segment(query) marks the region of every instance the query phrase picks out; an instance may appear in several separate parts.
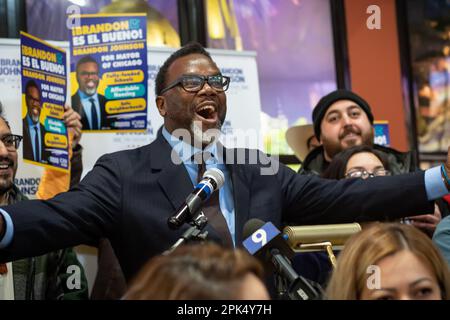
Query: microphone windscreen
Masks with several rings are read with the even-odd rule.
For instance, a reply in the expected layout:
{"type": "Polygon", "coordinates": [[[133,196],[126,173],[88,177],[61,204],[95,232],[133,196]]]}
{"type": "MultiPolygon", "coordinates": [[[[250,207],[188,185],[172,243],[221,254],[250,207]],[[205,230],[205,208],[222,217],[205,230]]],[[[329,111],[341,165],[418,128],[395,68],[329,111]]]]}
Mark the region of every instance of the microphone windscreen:
{"type": "Polygon", "coordinates": [[[265,223],[265,222],[259,219],[255,218],[248,220],[245,224],[243,230],[243,239],[247,239],[250,236],[256,231],[262,227],[265,223]]]}
{"type": "Polygon", "coordinates": [[[220,169],[216,168],[211,168],[207,170],[206,170],[204,174],[203,173],[203,178],[209,178],[213,179],[216,182],[217,186],[216,190],[220,189],[223,185],[225,180],[223,172],[220,169]]]}

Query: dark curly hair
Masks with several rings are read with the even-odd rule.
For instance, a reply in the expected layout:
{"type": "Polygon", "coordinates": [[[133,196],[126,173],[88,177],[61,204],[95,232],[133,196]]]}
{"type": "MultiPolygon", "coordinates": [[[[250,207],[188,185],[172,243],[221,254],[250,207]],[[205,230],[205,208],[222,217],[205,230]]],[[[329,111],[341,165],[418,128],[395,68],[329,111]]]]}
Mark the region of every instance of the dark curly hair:
{"type": "Polygon", "coordinates": [[[182,57],[192,54],[201,54],[213,61],[210,55],[203,46],[196,42],[190,42],[178,50],[173,53],[163,64],[160,68],[157,74],[155,81],[155,92],[156,96],[159,96],[161,91],[164,89],[168,69],[174,61],[182,57]]]}
{"type": "Polygon", "coordinates": [[[333,159],[326,170],[322,174],[323,178],[339,180],[345,178],[346,168],[347,164],[349,160],[353,155],[366,152],[374,154],[381,162],[386,170],[390,170],[389,165],[387,158],[385,154],[369,146],[365,145],[358,145],[360,146],[355,146],[342,151],[333,157],[333,159]]]}

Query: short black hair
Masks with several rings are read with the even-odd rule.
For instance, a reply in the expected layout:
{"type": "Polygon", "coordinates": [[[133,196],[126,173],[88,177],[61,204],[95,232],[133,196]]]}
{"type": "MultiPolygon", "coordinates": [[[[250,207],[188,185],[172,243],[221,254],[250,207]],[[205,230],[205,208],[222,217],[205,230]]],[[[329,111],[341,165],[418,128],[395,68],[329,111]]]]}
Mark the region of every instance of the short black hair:
{"type": "Polygon", "coordinates": [[[213,61],[211,56],[205,49],[202,45],[197,42],[190,42],[176,51],[171,55],[169,57],[163,64],[160,68],[157,74],[155,81],[155,92],[156,96],[159,96],[161,91],[163,90],[166,82],[167,71],[171,64],[176,60],[182,57],[192,54],[201,54],[213,61]]]}
{"type": "Polygon", "coordinates": [[[27,93],[29,89],[29,88],[34,87],[38,89],[38,90],[40,94],[40,89],[37,83],[33,80],[29,80],[26,84],[25,89],[25,94],[27,94],[27,93]]]}
{"type": "Polygon", "coordinates": [[[80,65],[87,63],[95,63],[99,68],[99,64],[98,63],[92,56],[88,55],[86,56],[85,56],[78,61],[76,65],[76,72],[78,75],[78,70],[80,65]]]}
{"type": "Polygon", "coordinates": [[[337,180],[344,179],[346,171],[347,164],[351,157],[356,154],[366,152],[374,154],[381,162],[386,170],[390,170],[389,163],[387,157],[387,155],[380,151],[373,148],[373,147],[365,145],[359,145],[344,150],[335,155],[326,170],[321,174],[322,178],[333,179],[337,180]]]}

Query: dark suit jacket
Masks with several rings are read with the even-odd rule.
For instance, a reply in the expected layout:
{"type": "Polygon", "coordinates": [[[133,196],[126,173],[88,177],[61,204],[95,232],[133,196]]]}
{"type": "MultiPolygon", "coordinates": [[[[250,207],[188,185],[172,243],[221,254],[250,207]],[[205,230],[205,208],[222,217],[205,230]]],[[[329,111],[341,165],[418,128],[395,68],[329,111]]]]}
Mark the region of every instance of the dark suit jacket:
{"type": "MultiPolygon", "coordinates": [[[[81,115],[81,121],[83,126],[82,130],[91,130],[88,119],[86,115],[79,95],[79,90],[71,98],[72,108],[81,115]]],[[[97,94],[99,103],[100,113],[100,119],[101,119],[100,123],[101,129],[110,129],[110,122],[107,118],[107,115],[105,109],[106,99],[102,94],[97,94]]]]}
{"type": "MultiPolygon", "coordinates": [[[[23,157],[26,159],[36,161],[33,150],[32,146],[31,137],[29,131],[29,125],[27,120],[27,116],[23,120],[23,157]]],[[[45,141],[44,143],[45,127],[41,124],[40,123],[40,128],[41,142],[40,146],[41,152],[41,162],[42,162],[46,163],[48,159],[49,154],[50,153],[45,151],[45,141]]]]}
{"type": "MultiPolygon", "coordinates": [[[[187,230],[188,224],[176,231],[170,230],[167,225],[167,220],[182,203],[193,188],[188,174],[183,164],[175,165],[171,160],[171,147],[159,131],[157,139],[149,145],[132,150],[122,151],[102,156],[93,169],[82,181],[79,186],[48,201],[29,201],[2,208],[11,214],[14,225],[14,240],[8,248],[0,251],[0,262],[29,255],[37,255],[60,248],[84,243],[91,244],[106,236],[110,239],[125,275],[129,279],[149,258],[166,250],[187,230]]],[[[433,203],[427,200],[424,184],[424,173],[420,172],[402,176],[382,177],[367,179],[324,180],[317,177],[299,175],[282,164],[273,175],[261,175],[262,164],[229,164],[234,192],[236,235],[236,244],[241,245],[243,238],[243,226],[250,218],[258,218],[264,221],[270,221],[280,228],[283,222],[303,224],[343,223],[358,220],[393,218],[433,212],[433,203]]],[[[208,238],[220,242],[219,234],[208,224],[208,238]]],[[[261,162],[267,163],[267,157],[259,152],[261,162]]],[[[232,152],[249,151],[231,149],[232,152]]]]}

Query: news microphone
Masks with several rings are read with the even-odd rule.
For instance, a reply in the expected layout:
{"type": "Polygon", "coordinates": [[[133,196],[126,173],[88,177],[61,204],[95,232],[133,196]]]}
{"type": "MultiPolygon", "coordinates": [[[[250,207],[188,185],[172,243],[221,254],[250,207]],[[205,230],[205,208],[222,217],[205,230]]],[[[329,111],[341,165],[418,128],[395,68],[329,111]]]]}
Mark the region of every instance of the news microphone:
{"type": "Polygon", "coordinates": [[[186,199],[184,203],[180,207],[168,220],[168,224],[171,229],[178,229],[188,220],[192,218],[201,208],[204,202],[208,200],[212,194],[223,186],[225,178],[223,172],[216,168],[211,168],[206,170],[201,181],[197,184],[191,194],[186,199]]]}
{"type": "Polygon", "coordinates": [[[259,219],[250,219],[244,226],[243,236],[244,238],[243,245],[250,254],[266,262],[269,262],[270,268],[272,268],[270,261],[271,259],[271,249],[277,249],[282,254],[290,259],[293,257],[294,253],[285,240],[282,233],[270,222],[266,223],[259,219]]]}
{"type": "Polygon", "coordinates": [[[245,224],[243,233],[244,237],[243,246],[249,253],[258,258],[267,264],[271,265],[271,269],[275,271],[286,283],[285,293],[291,299],[311,300],[320,299],[322,294],[320,286],[309,282],[305,279],[297,274],[295,270],[293,269],[289,260],[295,254],[283,237],[283,234],[270,222],[265,223],[261,220],[257,219],[251,219],[245,224]]]}
{"type": "Polygon", "coordinates": [[[300,252],[323,250],[323,246],[321,244],[328,242],[332,245],[334,249],[342,249],[342,248],[349,237],[361,231],[361,226],[357,223],[348,223],[346,224],[311,225],[309,226],[288,226],[283,229],[283,234],[291,248],[295,251],[300,252]]]}

